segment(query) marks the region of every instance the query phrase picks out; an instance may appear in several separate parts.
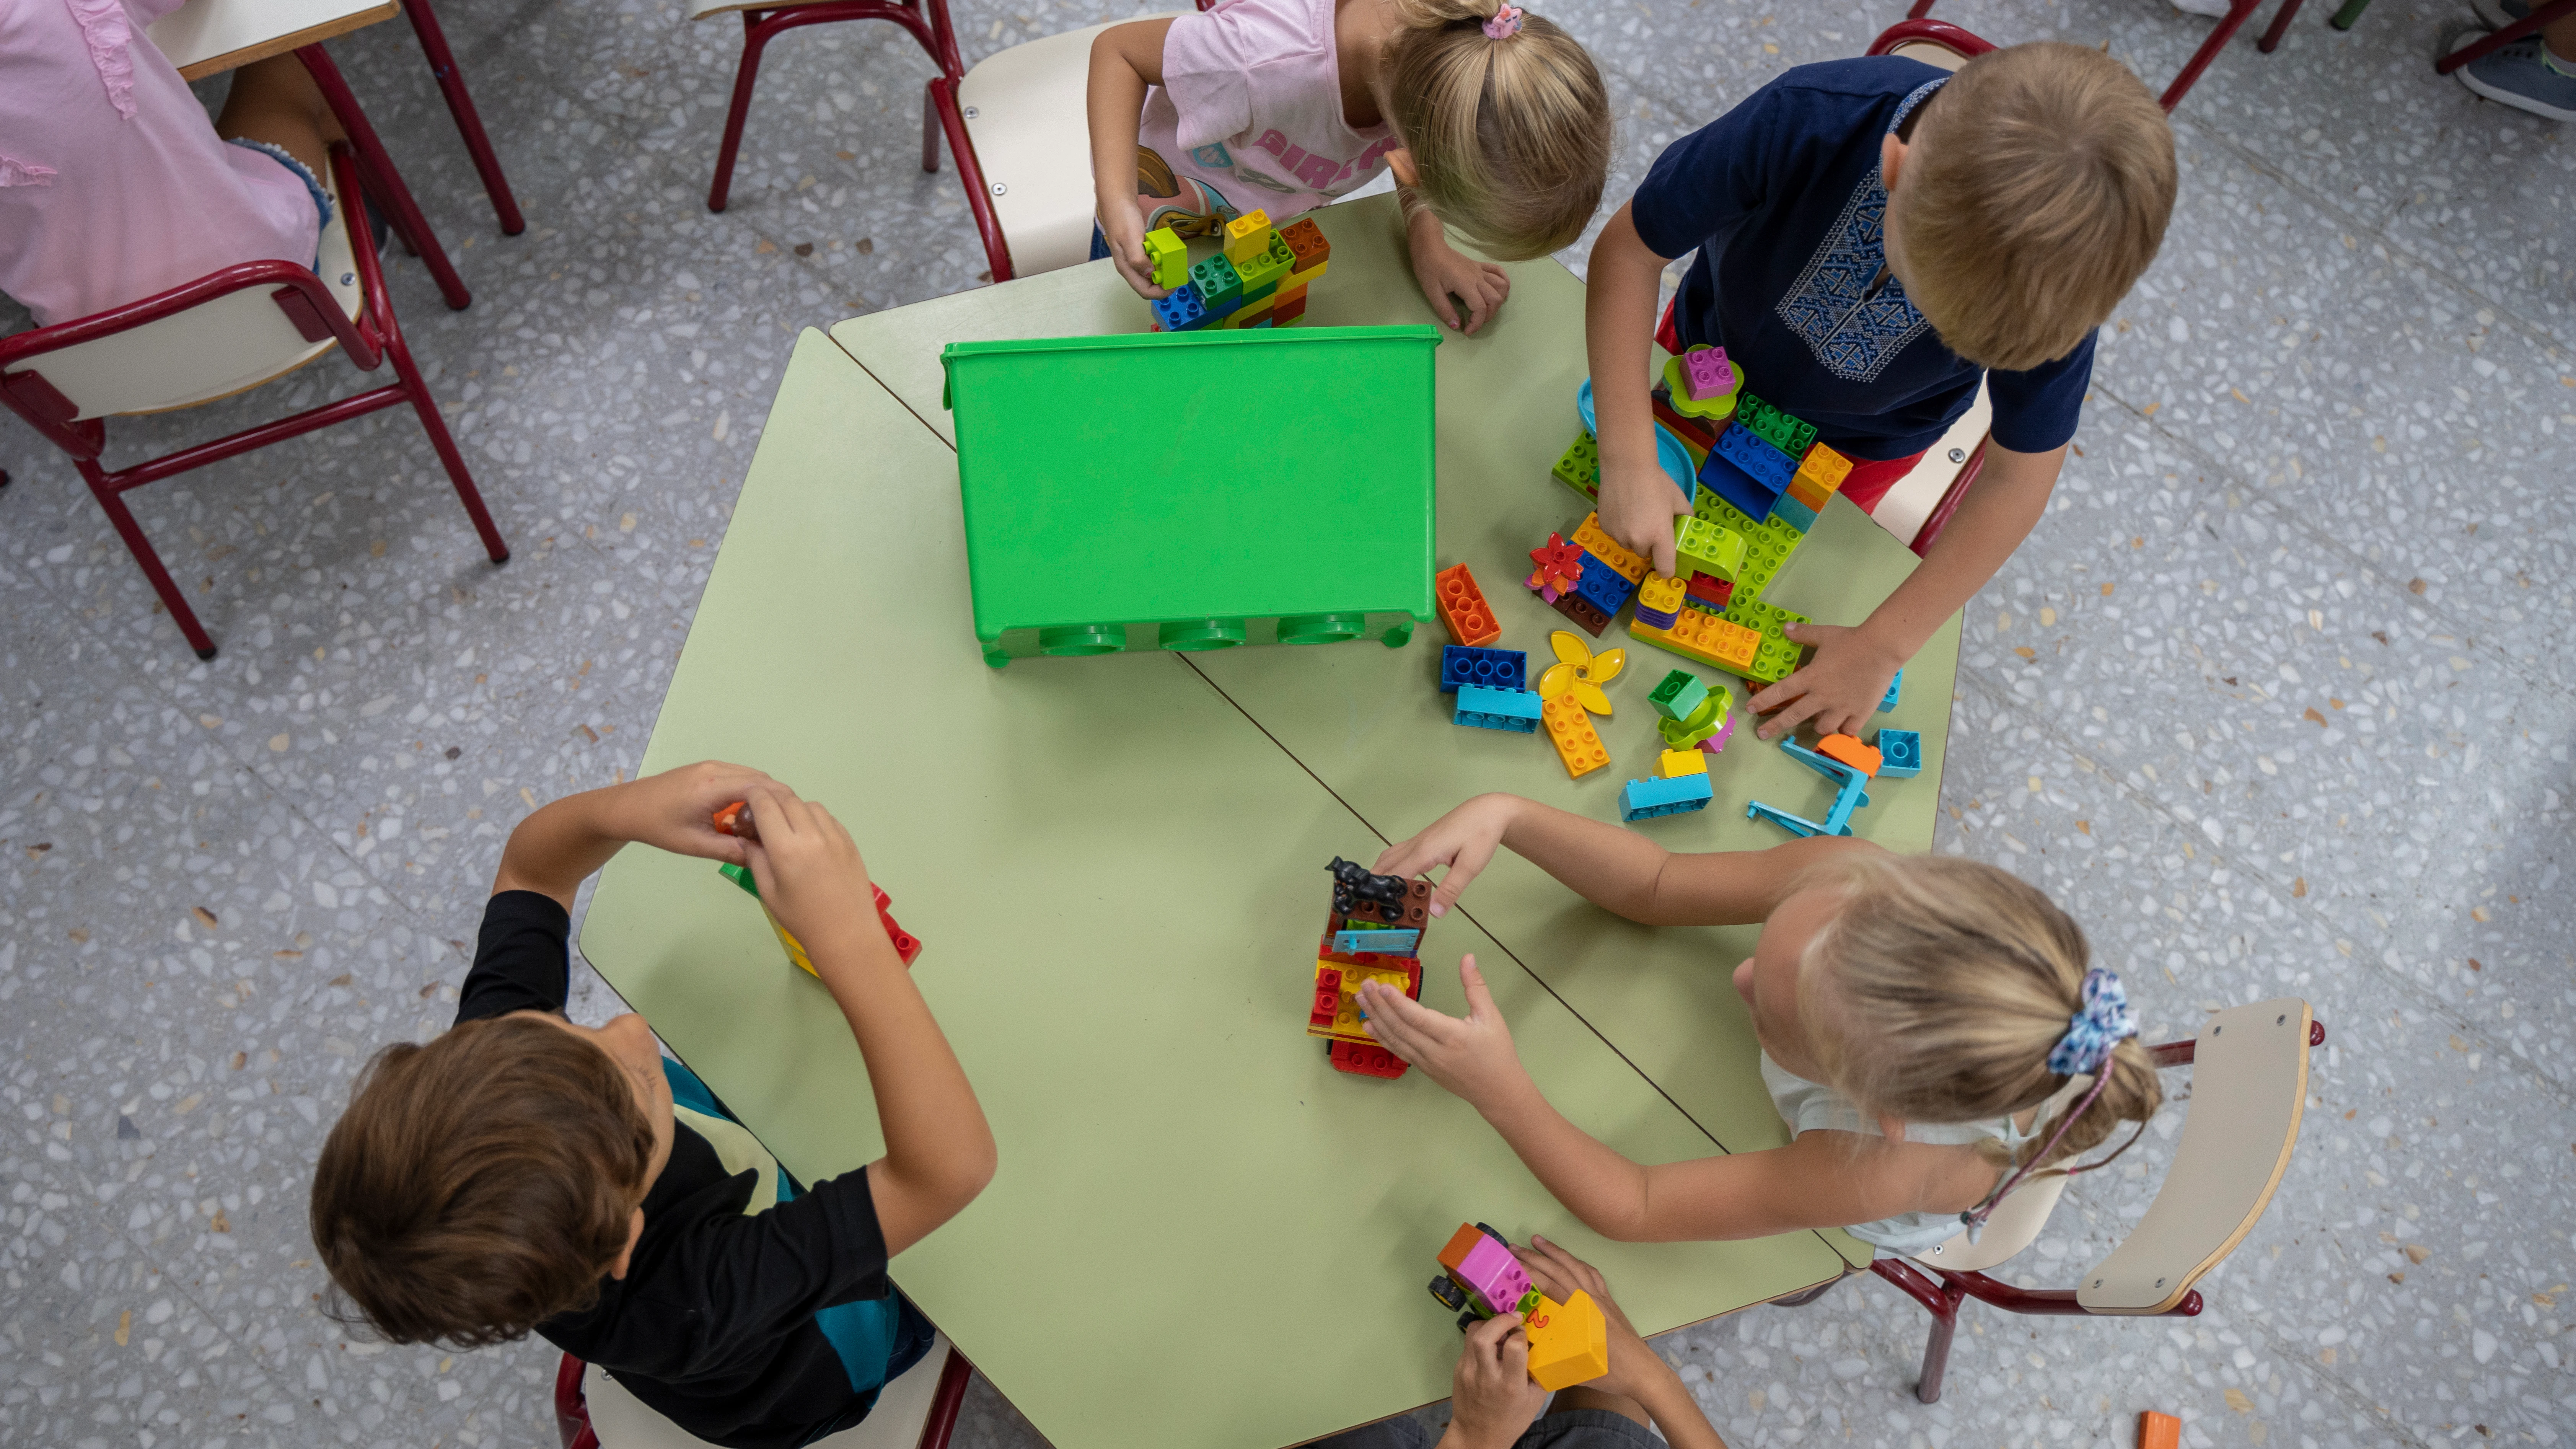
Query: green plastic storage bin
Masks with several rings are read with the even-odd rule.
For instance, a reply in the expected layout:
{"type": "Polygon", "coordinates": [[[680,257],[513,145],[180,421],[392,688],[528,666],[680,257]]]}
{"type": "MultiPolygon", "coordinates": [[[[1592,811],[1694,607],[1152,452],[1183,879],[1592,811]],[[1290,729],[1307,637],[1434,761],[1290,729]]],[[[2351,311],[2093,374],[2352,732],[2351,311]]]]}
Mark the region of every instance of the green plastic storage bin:
{"type": "Polygon", "coordinates": [[[1015,657],[1376,640],[1395,648],[1433,618],[1436,328],[1417,325],[1169,334],[956,343],[943,349],[944,403],[953,411],[975,627],[986,661],[998,669],[1015,657]]]}

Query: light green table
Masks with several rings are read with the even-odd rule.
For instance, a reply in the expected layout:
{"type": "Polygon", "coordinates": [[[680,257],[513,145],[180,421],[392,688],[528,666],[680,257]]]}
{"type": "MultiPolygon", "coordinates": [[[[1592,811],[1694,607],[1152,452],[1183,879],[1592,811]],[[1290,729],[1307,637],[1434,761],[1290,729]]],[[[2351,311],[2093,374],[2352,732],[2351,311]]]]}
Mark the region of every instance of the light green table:
{"type": "MultiPolygon", "coordinates": [[[[975,1082],[1000,1141],[1001,1175],[965,1214],[896,1261],[896,1279],[1060,1449],[1289,1444],[1446,1396],[1456,1336],[1422,1290],[1437,1246],[1461,1219],[1558,1236],[1605,1269],[1639,1328],[1656,1333],[1824,1281],[1867,1252],[1835,1232],[1730,1244],[1626,1246],[1598,1241],[1569,1219],[1472,1112],[1416,1074],[1391,1084],[1332,1073],[1300,1027],[1329,856],[1366,856],[1476,789],[1508,787],[1597,813],[1652,757],[1643,695],[1666,655],[1637,646],[1609,734],[1615,769],[1569,784],[1544,742],[1454,728],[1432,694],[1437,635],[1392,652],[1371,646],[1025,661],[997,674],[974,649],[936,349],[948,340],[1137,328],[1144,309],[1105,268],[1093,265],[925,304],[800,337],[643,763],[651,771],[714,755],[763,766],[830,805],[853,827],[905,925],[928,943],[914,972],[975,1082]]],[[[1478,953],[1533,1073],[1570,1117],[1631,1156],[1651,1162],[1780,1143],[1726,973],[1750,933],[1639,932],[1503,860],[1471,899],[1475,915],[1435,927],[1425,1000],[1456,1012],[1455,954],[1478,953]]],[[[828,1177],[882,1150],[861,1062],[821,988],[785,964],[757,909],[705,864],[636,850],[606,872],[582,933],[583,954],[801,1177],[828,1177]]],[[[1510,559],[1583,511],[1545,472],[1573,430],[1570,395],[1581,344],[1579,288],[1551,263],[1515,268],[1515,293],[1492,333],[1441,347],[1443,558],[1474,565],[1514,644],[1543,653],[1546,611],[1519,593],[1510,559]]],[[[1308,313],[1320,325],[1424,317],[1385,205],[1365,203],[1321,213],[1336,253],[1308,313]]],[[[1829,619],[1884,594],[1911,558],[1843,508],[1826,518],[1779,597],[1829,619]]],[[[1901,722],[1923,728],[1931,768],[1862,814],[1863,830],[1908,849],[1927,845],[1956,632],[1911,665],[1901,722]]],[[[1821,790],[1738,744],[1721,759],[1721,798],[1753,781],[1793,809],[1821,790]]],[[[1679,845],[1760,838],[1710,812],[1648,826],[1679,845]]]]}

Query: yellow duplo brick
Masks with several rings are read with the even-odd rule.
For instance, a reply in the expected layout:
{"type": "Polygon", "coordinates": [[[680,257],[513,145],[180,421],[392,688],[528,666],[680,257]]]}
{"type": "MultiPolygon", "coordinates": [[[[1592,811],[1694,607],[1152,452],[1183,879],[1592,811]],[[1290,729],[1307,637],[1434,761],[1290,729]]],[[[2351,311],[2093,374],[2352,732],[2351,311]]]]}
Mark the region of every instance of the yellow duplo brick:
{"type": "Polygon", "coordinates": [[[1328,269],[1329,261],[1318,263],[1304,269],[1291,272],[1283,281],[1283,286],[1302,286],[1324,275],[1328,269]]]}
{"type": "Polygon", "coordinates": [[[1640,586],[1637,601],[1643,607],[1659,613],[1671,614],[1681,609],[1688,592],[1685,580],[1650,574],[1640,586]]]}
{"type": "Polygon", "coordinates": [[[1605,1315],[1584,1291],[1576,1291],[1564,1305],[1543,1297],[1525,1320],[1524,1330],[1529,1344],[1528,1371],[1532,1379],[1547,1390],[1556,1391],[1603,1377],[1609,1371],[1605,1315]]]}
{"type": "Polygon", "coordinates": [[[1223,251],[1229,262],[1240,266],[1266,253],[1273,228],[1265,210],[1257,209],[1227,223],[1223,251]]]}
{"type": "Polygon", "coordinates": [[[1597,513],[1588,514],[1571,539],[1632,583],[1643,579],[1647,571],[1647,560],[1614,540],[1600,527],[1597,513]]]}
{"type": "Polygon", "coordinates": [[[1581,704],[1570,690],[1544,702],[1542,718],[1550,738],[1572,779],[1607,765],[1609,757],[1581,704]]]}
{"type": "Polygon", "coordinates": [[[1708,755],[1697,749],[1681,751],[1668,750],[1661,753],[1659,760],[1659,774],[1665,778],[1675,778],[1690,774],[1706,774],[1708,755]]]}
{"type": "Polygon", "coordinates": [[[1786,490],[1788,495],[1811,510],[1821,512],[1834,491],[1820,486],[1804,472],[1793,476],[1786,490]]]}

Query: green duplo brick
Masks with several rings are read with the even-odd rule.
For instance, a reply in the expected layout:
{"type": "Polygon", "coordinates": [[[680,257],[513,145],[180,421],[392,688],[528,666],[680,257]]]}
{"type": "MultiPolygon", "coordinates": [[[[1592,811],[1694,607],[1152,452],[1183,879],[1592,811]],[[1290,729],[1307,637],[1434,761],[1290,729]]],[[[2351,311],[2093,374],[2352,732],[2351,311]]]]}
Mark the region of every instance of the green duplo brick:
{"type": "Polygon", "coordinates": [[[1741,395],[1736,417],[1750,431],[1793,459],[1801,458],[1815,439],[1816,427],[1747,392],[1741,395]]]}
{"type": "Polygon", "coordinates": [[[1190,269],[1190,279],[1198,288],[1204,304],[1211,314],[1221,315],[1241,299],[1244,288],[1241,278],[1229,261],[1221,255],[1213,255],[1192,265],[1190,269]]]}
{"type": "Polygon", "coordinates": [[[1589,430],[1582,430],[1553,468],[1553,476],[1585,499],[1597,501],[1600,471],[1597,441],[1589,430]]]}
{"type": "Polygon", "coordinates": [[[1680,559],[1694,570],[1728,581],[1734,581],[1746,560],[1747,544],[1743,536],[1735,530],[1715,525],[1695,516],[1678,523],[1677,549],[1680,559]]]}
{"type": "Polygon", "coordinates": [[[1707,698],[1708,690],[1704,683],[1685,670],[1676,669],[1670,672],[1649,695],[1650,706],[1664,719],[1682,721],[1707,698]]]}

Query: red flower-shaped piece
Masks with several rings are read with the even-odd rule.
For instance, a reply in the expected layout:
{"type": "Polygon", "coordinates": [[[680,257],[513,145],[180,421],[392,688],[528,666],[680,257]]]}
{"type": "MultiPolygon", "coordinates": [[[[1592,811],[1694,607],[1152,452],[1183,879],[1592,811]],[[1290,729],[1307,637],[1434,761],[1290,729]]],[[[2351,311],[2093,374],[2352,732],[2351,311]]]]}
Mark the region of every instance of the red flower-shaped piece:
{"type": "Polygon", "coordinates": [[[1549,602],[1575,587],[1582,572],[1585,552],[1581,545],[1567,542],[1561,535],[1552,532],[1546,544],[1529,552],[1537,567],[1526,583],[1529,588],[1539,591],[1549,602]]]}

